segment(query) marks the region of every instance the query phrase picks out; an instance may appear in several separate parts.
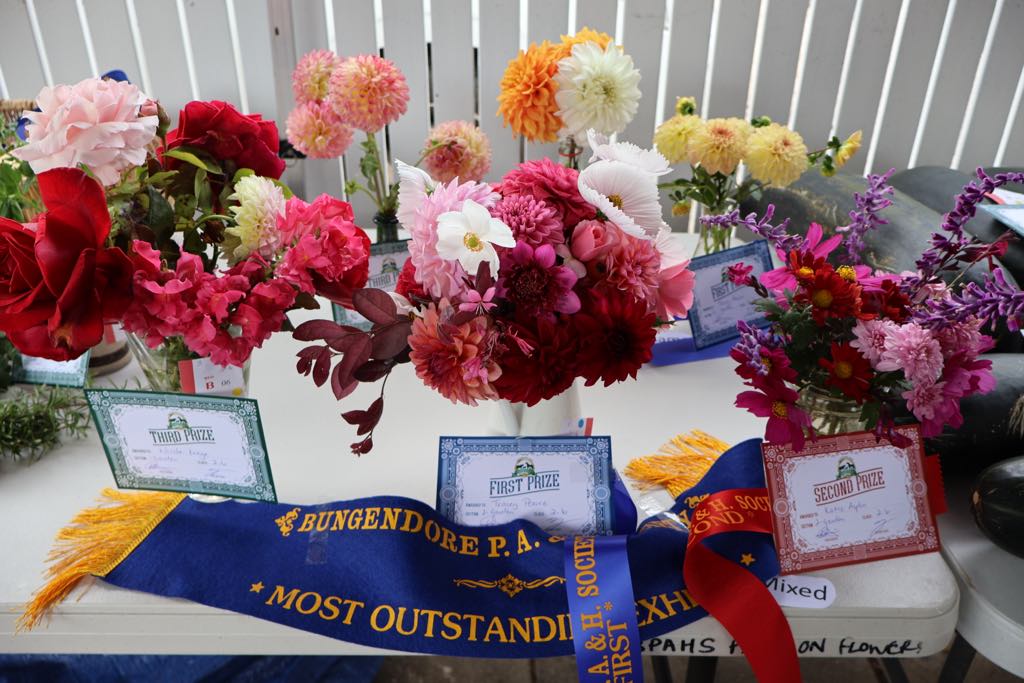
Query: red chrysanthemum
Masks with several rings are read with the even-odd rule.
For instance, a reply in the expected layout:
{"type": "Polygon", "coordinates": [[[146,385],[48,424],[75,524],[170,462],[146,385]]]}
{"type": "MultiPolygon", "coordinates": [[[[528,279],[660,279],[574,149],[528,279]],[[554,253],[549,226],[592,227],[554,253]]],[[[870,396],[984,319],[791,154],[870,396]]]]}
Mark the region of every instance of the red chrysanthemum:
{"type": "Polygon", "coordinates": [[[823,326],[828,319],[857,317],[861,316],[860,286],[849,282],[834,271],[831,267],[827,265],[817,271],[811,279],[801,282],[801,288],[794,300],[798,303],[809,304],[816,324],[823,326]]]}
{"type": "Polygon", "coordinates": [[[837,388],[848,397],[862,403],[869,395],[871,380],[874,374],[870,364],[859,352],[848,343],[839,344],[833,342],[830,347],[830,359],[820,358],[819,365],[830,373],[826,381],[826,385],[837,388]]]}
{"type": "Polygon", "coordinates": [[[739,376],[755,387],[761,387],[769,383],[779,384],[794,381],[797,377],[797,373],[791,366],[788,358],[782,349],[772,349],[761,346],[759,350],[759,357],[755,359],[750,358],[745,352],[738,347],[733,347],[730,351],[730,355],[738,364],[735,371],[739,376]],[[756,369],[757,365],[761,367],[763,374],[756,369]]]}
{"type": "Polygon", "coordinates": [[[895,280],[885,279],[880,283],[881,291],[864,291],[863,296],[863,310],[872,313],[879,318],[892,320],[897,323],[904,323],[909,317],[910,300],[901,290],[895,280]]]}
{"type": "Polygon", "coordinates": [[[619,292],[592,293],[583,311],[574,318],[579,337],[586,340],[579,357],[579,375],[585,378],[588,386],[594,384],[600,379],[604,381],[605,386],[635,376],[639,368],[651,359],[656,332],[654,328],[656,314],[649,312],[645,301],[636,301],[629,295],[619,292]]]}
{"type": "Polygon", "coordinates": [[[523,324],[513,325],[510,331],[530,348],[511,340],[505,344],[506,350],[497,363],[501,366],[501,376],[493,383],[500,397],[507,400],[532,405],[560,394],[571,386],[577,374],[576,369],[580,337],[571,325],[556,323],[553,319],[537,318],[531,325],[523,324]]]}

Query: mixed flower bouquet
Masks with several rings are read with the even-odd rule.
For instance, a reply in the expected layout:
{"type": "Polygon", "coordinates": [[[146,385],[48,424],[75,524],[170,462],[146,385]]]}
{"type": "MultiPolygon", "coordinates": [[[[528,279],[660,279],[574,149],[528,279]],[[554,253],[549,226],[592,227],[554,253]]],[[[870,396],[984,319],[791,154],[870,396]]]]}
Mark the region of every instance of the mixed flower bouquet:
{"type": "MultiPolygon", "coordinates": [[[[696,112],[696,100],[691,97],[679,97],[676,104],[676,113],[657,128],[654,137],[655,146],[674,164],[685,162],[690,165],[690,176],[661,184],[673,201],[672,215],[686,215],[694,202],[699,203],[707,214],[718,215],[727,213],[749,197],[756,196],[765,186],[785,187],[799,179],[809,168],[821,163],[821,173],[829,176],[845,165],[860,147],[862,135],[858,130],[842,142],[834,135],[821,150],[809,151],[800,133],[762,116],[748,121],[734,117],[703,120],[696,112]],[[742,163],[750,175],[743,179],[739,171],[742,163]]],[[[713,253],[729,247],[732,225],[702,224],[702,247],[705,253],[713,253]]]]}
{"type": "MultiPolygon", "coordinates": [[[[581,172],[546,159],[523,162],[493,186],[473,181],[438,182],[422,170],[397,162],[400,179],[399,217],[411,236],[410,253],[393,296],[370,288],[354,293],[355,308],[375,324],[369,332],[323,320],[306,322],[295,330],[296,339],[321,342],[300,351],[298,369],[320,385],[329,381],[339,400],[350,393],[359,382],[385,379],[395,365],[411,361],[420,380],[453,402],[475,405],[480,401],[500,399],[532,405],[568,390],[577,378],[607,385],[635,376],[641,365],[650,360],[657,327],[685,314],[692,303],[693,278],[686,252],[662,220],[656,178],[668,171],[667,161],[655,150],[644,150],[628,143],[611,143],[591,130],[592,163],[581,172]]],[[[351,446],[356,453],[368,453],[383,406],[382,394],[368,409],[343,414],[365,438],[351,446]]]]}
{"type": "Polygon", "coordinates": [[[770,326],[760,330],[739,322],[740,340],[730,353],[738,364],[736,371],[751,390],[740,393],[735,404],[767,419],[766,440],[776,443],[792,443],[798,451],[818,428],[834,433],[836,425],[812,419],[815,396],[849,401],[860,407],[860,424],[898,445],[905,438],[893,432],[895,418],[909,411],[920,424],[923,436],[936,436],[947,426],[955,429],[964,423],[958,404],[965,397],[990,391],[995,385],[990,361],[979,357],[994,344],[986,329],[1001,319],[1015,332],[1024,321],[1024,293],[1009,285],[992,259],[1005,253],[1007,237],[988,245],[968,236],[963,228],[986,193],[1007,182],[1021,182],[1024,174],[1010,173],[990,177],[978,170],[979,181],[966,186],[913,272],[896,274],[874,271],[858,261],[865,233],[885,223],[877,213],[890,204],[887,176],[870,176],[868,193],[855,195],[857,209],[851,213],[852,223],[826,239],[820,226],[812,225],[805,237],[786,234],[786,223],[771,225],[771,207],[763,218],[733,214],[724,219],[742,224],[773,243],[785,265],[756,279],[750,276],[750,268],[740,263],[728,272],[733,284],[756,288],[770,326]],[[990,272],[981,283],[961,283],[965,270],[987,260],[990,272]]]}
{"type": "Polygon", "coordinates": [[[607,136],[622,132],[636,114],[641,93],[638,87],[640,75],[629,55],[606,34],[585,27],[572,36],[563,35],[558,43],[543,41],[540,45],[532,44],[509,62],[500,84],[498,113],[514,133],[532,142],[554,142],[564,139],[561,152],[570,167],[578,168],[580,149],[586,142],[588,129],[607,136]]]}
{"type": "Polygon", "coordinates": [[[28,112],[27,143],[12,152],[35,170],[44,210],[29,223],[0,218],[0,329],[26,354],[60,360],[75,358],[100,341],[104,323],[117,321],[151,347],[175,343],[184,359],[207,356],[219,365],[242,365],[256,347],[285,325],[285,311],[296,306],[315,306],[314,293],[350,305],[352,292],[366,284],[370,240],[354,223],[350,205],[325,195],[309,204],[293,196],[279,181],[285,164],[278,156],[277,126],[257,115],[243,115],[228,103],[193,101],[185,106],[173,131],[161,107],[130,83],[88,78],[78,84],[44,88],[37,99],[39,111],[28,112]]]}

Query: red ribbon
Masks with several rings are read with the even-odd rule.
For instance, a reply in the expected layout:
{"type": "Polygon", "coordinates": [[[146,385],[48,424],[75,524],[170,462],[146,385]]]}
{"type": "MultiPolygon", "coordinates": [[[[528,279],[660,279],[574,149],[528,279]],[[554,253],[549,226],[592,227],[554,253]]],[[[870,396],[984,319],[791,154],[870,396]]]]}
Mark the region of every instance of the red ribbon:
{"type": "Polygon", "coordinates": [[[718,534],[740,531],[772,534],[770,504],[766,488],[726,490],[709,495],[693,510],[690,521],[690,534],[683,568],[686,587],[695,600],[724,626],[743,651],[760,683],[788,683],[801,680],[796,648],[789,624],[776,601],[763,583],[749,571],[705,546],[702,541],[718,534]]]}

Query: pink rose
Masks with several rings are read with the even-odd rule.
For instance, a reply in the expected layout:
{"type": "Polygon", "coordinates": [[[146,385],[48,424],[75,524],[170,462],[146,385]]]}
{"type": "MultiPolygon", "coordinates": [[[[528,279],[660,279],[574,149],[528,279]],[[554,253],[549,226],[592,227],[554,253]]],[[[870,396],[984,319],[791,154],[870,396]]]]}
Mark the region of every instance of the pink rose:
{"type": "Polygon", "coordinates": [[[602,258],[608,254],[620,241],[620,232],[618,228],[610,223],[598,220],[585,220],[575,226],[570,242],[572,255],[580,261],[587,262],[602,258]]]}
{"type": "Polygon", "coordinates": [[[90,78],[71,86],[63,85],[42,88],[36,99],[40,112],[26,111],[28,144],[11,153],[28,163],[36,174],[58,167],[76,167],[83,163],[105,187],[116,183],[125,169],[143,164],[146,159],[148,146],[154,139],[158,124],[157,115],[140,115],[140,108],[149,100],[138,88],[130,83],[90,78]]]}

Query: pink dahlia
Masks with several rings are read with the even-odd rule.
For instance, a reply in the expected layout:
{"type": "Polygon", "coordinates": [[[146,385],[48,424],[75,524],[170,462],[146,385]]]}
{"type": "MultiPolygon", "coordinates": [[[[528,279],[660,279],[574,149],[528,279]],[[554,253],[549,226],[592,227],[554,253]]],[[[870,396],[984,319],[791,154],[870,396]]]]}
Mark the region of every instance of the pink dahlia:
{"type": "Polygon", "coordinates": [[[642,239],[623,233],[617,246],[611,250],[605,259],[602,285],[623,291],[635,300],[653,303],[659,282],[660,266],[660,257],[653,241],[642,239]]]}
{"type": "Polygon", "coordinates": [[[125,169],[143,164],[146,160],[148,147],[155,137],[158,121],[157,115],[141,116],[140,109],[147,101],[147,96],[131,83],[89,78],[74,85],[61,85],[43,88],[35,98],[40,111],[25,111],[24,116],[30,121],[26,127],[28,144],[12,151],[13,155],[27,162],[36,174],[55,168],[86,166],[105,187],[116,183],[125,169]]]}
{"type": "MultiPolygon", "coordinates": [[[[425,383],[453,402],[477,406],[477,401],[497,398],[498,394],[492,383],[501,376],[501,369],[492,354],[495,348],[496,335],[489,327],[488,319],[482,315],[458,326],[445,322],[436,305],[431,304],[423,311],[423,317],[415,318],[408,341],[411,349],[410,357],[418,377],[425,383]]],[[[451,312],[446,300],[441,300],[442,311],[451,312]]]]}
{"type": "Polygon", "coordinates": [[[299,106],[308,102],[322,102],[328,97],[330,76],[341,60],[336,54],[329,50],[322,49],[312,51],[306,54],[300,59],[293,72],[292,79],[292,87],[295,100],[299,106]]]}
{"type": "Polygon", "coordinates": [[[437,253],[437,220],[440,215],[447,212],[460,210],[468,198],[489,209],[498,201],[499,195],[487,184],[472,182],[460,183],[453,182],[438,185],[417,207],[410,224],[405,226],[412,236],[409,245],[410,256],[416,275],[416,279],[426,293],[435,298],[445,297],[459,301],[466,288],[465,278],[467,274],[457,260],[444,260],[437,253]]]}
{"type": "Polygon", "coordinates": [[[565,241],[561,223],[556,210],[544,202],[527,195],[512,195],[503,198],[495,204],[491,212],[493,216],[503,221],[512,231],[517,242],[524,242],[535,247],[544,244],[560,244],[565,241]]]}
{"type": "Polygon", "coordinates": [[[480,181],[489,170],[491,163],[491,151],[489,141],[485,133],[467,121],[457,120],[440,123],[431,130],[425,143],[423,160],[429,173],[434,179],[445,182],[458,178],[462,180],[480,181]]]}
{"type": "Polygon", "coordinates": [[[330,77],[329,94],[331,105],[345,123],[357,129],[370,133],[376,132],[405,113],[409,97],[409,90],[405,77],[394,63],[376,55],[364,54],[342,60],[330,77]]]}
{"type": "Polygon", "coordinates": [[[559,217],[566,230],[573,228],[581,221],[596,218],[596,209],[582,197],[578,189],[578,171],[563,166],[547,158],[522,163],[505,175],[498,187],[498,191],[504,196],[517,194],[528,195],[544,201],[559,212],[559,217]]]}
{"type": "Polygon", "coordinates": [[[908,323],[888,331],[884,344],[885,349],[875,368],[882,371],[902,371],[905,377],[915,385],[931,383],[938,379],[943,367],[943,357],[939,343],[928,330],[915,323],[908,323]]]}
{"type": "Polygon", "coordinates": [[[891,321],[874,319],[876,320],[858,320],[854,326],[852,332],[854,336],[851,346],[859,351],[870,363],[874,369],[879,369],[878,365],[885,351],[885,344],[888,334],[899,327],[891,321]]]}
{"type": "Polygon", "coordinates": [[[521,320],[539,317],[550,317],[555,313],[571,314],[577,312],[582,304],[573,289],[578,277],[569,267],[555,265],[556,257],[554,248],[550,245],[543,245],[535,248],[524,242],[519,242],[502,260],[501,277],[498,282],[499,296],[504,297],[516,306],[517,315],[521,320]]]}
{"type": "Polygon", "coordinates": [[[345,153],[353,139],[352,130],[347,126],[327,103],[310,101],[300,105],[289,114],[286,126],[286,134],[289,141],[295,148],[310,158],[336,158],[345,153]]]}

